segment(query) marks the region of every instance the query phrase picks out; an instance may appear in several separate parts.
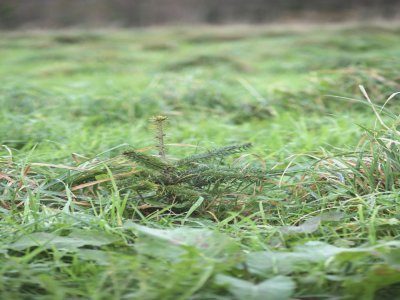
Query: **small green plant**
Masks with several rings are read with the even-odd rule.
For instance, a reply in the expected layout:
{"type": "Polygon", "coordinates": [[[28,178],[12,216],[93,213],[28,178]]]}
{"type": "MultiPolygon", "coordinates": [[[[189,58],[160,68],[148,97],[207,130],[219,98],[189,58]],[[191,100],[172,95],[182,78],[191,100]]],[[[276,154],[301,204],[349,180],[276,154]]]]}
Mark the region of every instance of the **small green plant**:
{"type": "Polygon", "coordinates": [[[166,206],[171,205],[176,208],[182,208],[190,206],[200,199],[205,200],[206,207],[212,204],[226,202],[237,203],[243,193],[253,192],[255,187],[263,182],[265,175],[262,170],[255,168],[243,168],[226,162],[226,157],[246,151],[251,147],[250,143],[227,146],[218,148],[176,160],[172,160],[166,156],[165,133],[165,123],[167,118],[163,116],[157,116],[151,119],[156,129],[155,137],[157,142],[158,156],[148,154],[135,150],[130,150],[123,153],[124,156],[136,164],[137,172],[131,176],[118,181],[119,187],[126,191],[134,191],[137,195],[138,199],[149,204],[159,206],[166,206]]]}

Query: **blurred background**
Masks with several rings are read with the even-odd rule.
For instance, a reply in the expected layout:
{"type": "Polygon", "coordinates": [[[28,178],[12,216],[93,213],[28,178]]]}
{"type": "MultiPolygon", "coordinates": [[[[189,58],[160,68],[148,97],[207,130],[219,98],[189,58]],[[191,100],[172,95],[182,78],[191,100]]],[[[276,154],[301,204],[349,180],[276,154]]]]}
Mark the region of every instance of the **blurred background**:
{"type": "MultiPolygon", "coordinates": [[[[365,104],[358,85],[364,85],[375,102],[383,105],[390,94],[400,90],[399,68],[400,0],[98,0],[0,0],[0,143],[21,151],[21,155],[35,147],[35,161],[69,163],[69,153],[78,152],[90,157],[119,145],[128,144],[137,147],[152,147],[153,140],[148,130],[148,118],[160,114],[171,116],[169,138],[171,142],[197,145],[200,140],[205,146],[249,142],[259,146],[255,151],[282,160],[294,153],[307,153],[321,147],[350,145],[352,150],[362,130],[353,124],[368,125],[371,119],[371,111],[365,104]]],[[[387,106],[393,110],[391,101],[387,106]]],[[[176,147],[175,152],[184,151],[176,147]]]]}
{"type": "Polygon", "coordinates": [[[38,28],[99,27],[129,27],[174,24],[203,24],[262,23],[298,21],[323,22],[362,21],[381,20],[393,21],[400,18],[400,0],[284,0],[280,1],[270,0],[114,0],[0,0],[0,28],[5,29],[38,28]]]}

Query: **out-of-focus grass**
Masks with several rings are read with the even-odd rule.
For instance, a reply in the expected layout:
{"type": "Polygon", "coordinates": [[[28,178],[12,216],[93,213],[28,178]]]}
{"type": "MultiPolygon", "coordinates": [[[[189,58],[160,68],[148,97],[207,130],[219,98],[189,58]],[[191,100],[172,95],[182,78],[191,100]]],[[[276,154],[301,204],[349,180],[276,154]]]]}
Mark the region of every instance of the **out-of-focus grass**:
{"type": "MultiPolygon", "coordinates": [[[[173,114],[173,125],[201,133],[176,131],[179,136],[173,142],[182,142],[192,138],[198,141],[226,142],[218,137],[207,134],[209,126],[212,133],[233,140],[254,140],[256,136],[264,137],[255,144],[269,153],[287,147],[293,127],[302,126],[301,137],[314,127],[330,134],[317,134],[313,141],[299,142],[298,148],[290,148],[289,152],[315,149],[327,143],[338,146],[351,144],[358,129],[350,124],[368,121],[364,114],[350,113],[361,106],[350,101],[335,99],[328,95],[359,97],[357,86],[362,83],[370,90],[371,96],[379,102],[399,86],[395,71],[397,62],[397,31],[381,29],[364,32],[360,29],[335,31],[273,31],[248,28],[235,31],[218,31],[165,30],[159,31],[82,33],[78,32],[17,34],[2,33],[0,64],[2,114],[2,143],[20,148],[27,145],[48,143],[43,149],[62,141],[62,147],[90,155],[119,143],[144,144],[147,135],[142,128],[143,120],[156,113],[173,114]],[[82,142],[87,135],[96,136],[95,141],[82,142]],[[280,128],[279,136],[281,140],[276,140],[273,128],[280,128]],[[309,118],[309,113],[319,115],[315,120],[309,118]],[[337,131],[332,123],[343,124],[337,131]],[[271,117],[271,111],[277,111],[279,116],[271,117]],[[229,134],[233,125],[235,134],[229,134]],[[350,130],[349,134],[343,134],[343,130],[350,130]]],[[[60,158],[69,152],[62,149],[60,158]]]]}
{"type": "MultiPolygon", "coordinates": [[[[400,88],[399,29],[386,27],[354,28],[269,29],[260,27],[151,29],[133,31],[65,32],[0,32],[0,39],[0,160],[1,294],[4,299],[34,298],[43,299],[83,298],[102,299],[226,299],[247,297],[246,289],[262,291],[263,285],[255,287],[249,284],[278,280],[286,292],[299,299],[340,297],[377,299],[398,288],[398,244],[389,244],[399,238],[398,177],[399,169],[397,119],[399,108],[394,97],[382,112],[379,107],[400,88]],[[259,193],[241,199],[242,207],[235,211],[221,211],[212,208],[200,214],[177,213],[164,209],[144,210],[119,192],[118,181],[112,188],[72,190],[67,183],[76,168],[87,168],[118,155],[126,148],[152,149],[154,143],[147,119],[158,114],[168,115],[167,142],[170,156],[177,157],[228,144],[250,142],[255,146],[245,158],[281,172],[281,176],[267,178],[269,186],[259,193]],[[364,85],[388,128],[375,128],[376,116],[358,88],[364,85]],[[326,250],[325,244],[296,249],[309,241],[325,242],[338,248],[326,250]],[[210,230],[205,233],[191,232],[189,226],[210,230]],[[245,283],[228,279],[220,274],[241,278],[245,283]],[[162,228],[165,232],[152,232],[148,227],[162,228]],[[167,231],[179,227],[182,232],[167,231]],[[299,171],[285,173],[292,168],[299,171]]],[[[260,296],[255,292],[252,299],[265,299],[260,296]]]]}

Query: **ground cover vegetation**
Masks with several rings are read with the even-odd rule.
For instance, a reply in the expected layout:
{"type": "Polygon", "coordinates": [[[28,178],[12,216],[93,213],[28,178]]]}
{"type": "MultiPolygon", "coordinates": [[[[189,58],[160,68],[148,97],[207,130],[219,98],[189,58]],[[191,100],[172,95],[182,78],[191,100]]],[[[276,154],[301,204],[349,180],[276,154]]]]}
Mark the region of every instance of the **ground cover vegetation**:
{"type": "Polygon", "coordinates": [[[256,27],[198,28],[95,32],[2,32],[0,40],[0,169],[0,294],[2,299],[396,299],[400,294],[400,232],[399,179],[400,165],[399,98],[395,93],[400,90],[399,27],[376,26],[279,29],[256,27]]]}

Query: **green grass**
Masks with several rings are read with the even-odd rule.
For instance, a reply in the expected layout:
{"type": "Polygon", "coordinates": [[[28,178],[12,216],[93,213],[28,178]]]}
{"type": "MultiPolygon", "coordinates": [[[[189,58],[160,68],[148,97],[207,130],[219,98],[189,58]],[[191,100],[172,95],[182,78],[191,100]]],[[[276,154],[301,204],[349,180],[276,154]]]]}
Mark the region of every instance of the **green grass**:
{"type": "Polygon", "coordinates": [[[400,289],[400,168],[399,97],[395,96],[381,109],[391,94],[400,90],[399,27],[363,27],[342,28],[272,29],[260,27],[241,27],[166,29],[151,29],[131,31],[67,32],[0,32],[0,213],[0,297],[7,299],[397,299],[400,289]],[[148,171],[126,175],[143,167],[123,156],[122,152],[137,149],[148,154],[158,154],[149,118],[161,114],[169,117],[166,132],[167,162],[173,164],[179,159],[233,144],[252,143],[253,147],[222,161],[212,161],[216,170],[237,170],[262,172],[262,181],[244,188],[236,181],[226,187],[220,173],[199,173],[198,180],[206,180],[208,185],[190,193],[185,185],[172,194],[158,176],[170,176],[163,168],[157,176],[148,171]],[[136,192],[145,184],[149,197],[139,197],[136,192]],[[190,203],[178,208],[170,196],[190,203]],[[372,102],[368,102],[358,86],[364,85],[372,102]],[[206,199],[197,195],[215,195],[206,199]]]}

